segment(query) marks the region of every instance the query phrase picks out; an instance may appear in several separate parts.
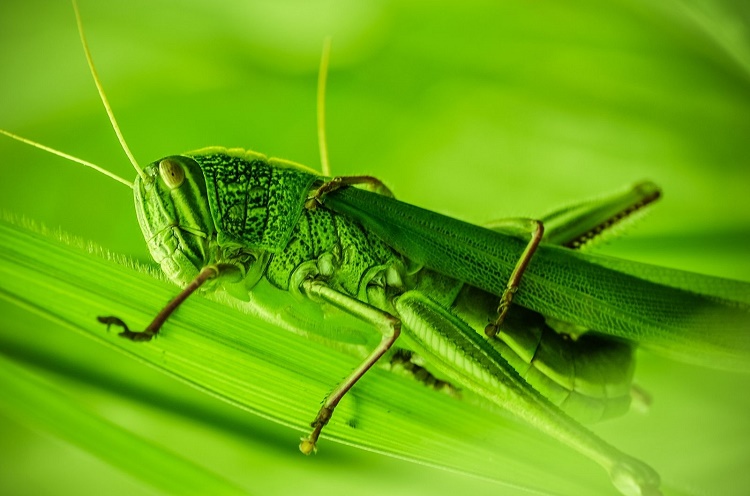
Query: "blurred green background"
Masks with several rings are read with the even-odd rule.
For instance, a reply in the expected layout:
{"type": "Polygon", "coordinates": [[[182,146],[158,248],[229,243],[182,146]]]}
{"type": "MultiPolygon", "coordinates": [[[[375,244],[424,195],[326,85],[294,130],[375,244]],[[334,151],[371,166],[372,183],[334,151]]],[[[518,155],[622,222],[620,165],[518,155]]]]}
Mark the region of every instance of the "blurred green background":
{"type": "MultiPolygon", "coordinates": [[[[93,57],[126,138],[140,162],[209,145],[243,147],[318,167],[314,88],[323,36],[334,36],[327,100],[329,154],[335,174],[377,174],[405,201],[475,222],[506,216],[537,216],[559,205],[647,178],[662,185],[665,198],[645,221],[599,251],[678,268],[750,280],[750,154],[747,149],[750,114],[750,5],[731,1],[473,1],[157,1],[99,2],[81,0],[80,6],[93,57]]],[[[68,1],[0,2],[0,127],[94,162],[130,179],[135,176],[113,135],[88,73],[68,1]]],[[[749,380],[745,377],[688,367],[642,353],[637,379],[655,398],[648,417],[631,416],[596,427],[611,442],[647,458],[671,484],[686,494],[746,494],[750,489],[749,380]]],[[[207,464],[261,494],[297,494],[302,484],[310,494],[451,494],[457,491],[515,494],[502,486],[341,447],[328,447],[314,462],[300,457],[294,447],[295,432],[258,420],[258,437],[235,439],[170,415],[172,441],[154,418],[118,403],[116,395],[97,394],[97,410],[126,424],[153,425],[151,435],[168,444],[197,440],[207,464]],[[245,473],[252,446],[256,446],[252,473],[245,473]]],[[[131,193],[116,182],[5,138],[0,139],[0,209],[26,216],[145,262],[149,257],[133,212],[131,193]]],[[[82,452],[11,422],[0,425],[0,492],[14,495],[148,491],[82,452]]],[[[56,333],[53,325],[0,301],[0,333],[56,333]]],[[[107,350],[106,360],[156,381],[168,380],[107,350]]],[[[76,357],[80,344],[57,351],[76,357]]],[[[230,409],[214,400],[210,408],[230,409]]]]}

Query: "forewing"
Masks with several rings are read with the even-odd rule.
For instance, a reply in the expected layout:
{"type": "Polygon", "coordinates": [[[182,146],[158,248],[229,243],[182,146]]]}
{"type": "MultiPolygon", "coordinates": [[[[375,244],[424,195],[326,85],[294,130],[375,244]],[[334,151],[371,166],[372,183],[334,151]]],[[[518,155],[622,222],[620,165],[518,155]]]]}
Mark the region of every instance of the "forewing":
{"type": "MultiPolygon", "coordinates": [[[[681,360],[718,368],[750,371],[750,313],[746,304],[750,284],[705,276],[694,277],[678,270],[671,278],[669,269],[662,269],[653,277],[647,276],[641,265],[625,261],[611,262],[589,254],[575,253],[570,249],[541,244],[525,273],[514,302],[548,316],[640,343],[681,360]]],[[[323,202],[326,207],[356,219],[405,256],[432,269],[497,295],[502,294],[512,270],[528,241],[470,224],[383,196],[352,188],[345,188],[328,195],[323,202]]]]}

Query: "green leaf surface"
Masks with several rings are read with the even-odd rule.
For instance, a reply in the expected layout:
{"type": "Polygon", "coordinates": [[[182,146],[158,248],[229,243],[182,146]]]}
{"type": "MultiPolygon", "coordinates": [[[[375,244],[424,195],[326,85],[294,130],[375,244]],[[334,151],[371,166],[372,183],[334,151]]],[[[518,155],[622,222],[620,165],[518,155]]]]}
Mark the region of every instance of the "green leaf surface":
{"type": "MultiPolygon", "coordinates": [[[[176,314],[160,337],[151,343],[134,343],[120,339],[95,321],[95,315],[113,312],[131,322],[145,322],[175,290],[168,284],[90,251],[74,247],[6,222],[0,223],[0,271],[3,298],[95,340],[105,347],[112,347],[178,379],[258,415],[303,431],[317,409],[318,402],[343,373],[355,365],[354,359],[221,303],[195,297],[176,314]]],[[[502,482],[504,487],[512,486],[551,494],[612,494],[605,475],[586,460],[504,416],[430,390],[410,379],[379,370],[371,372],[356,392],[342,402],[326,432],[326,437],[359,447],[502,482]],[[541,471],[538,461],[546,460],[541,471]]],[[[126,384],[131,374],[119,374],[102,363],[101,346],[87,350],[68,345],[65,352],[74,355],[78,371],[62,373],[84,383],[116,391],[116,383],[126,384]],[[88,369],[79,364],[91,361],[88,369]]],[[[50,371],[61,368],[59,352],[43,357],[40,335],[26,334],[2,337],[0,350],[30,365],[50,371]]],[[[54,429],[32,416],[24,420],[51,432],[77,432],[80,419],[61,417],[54,429]]],[[[231,427],[201,414],[199,406],[186,403],[178,413],[221,430],[231,427]]],[[[103,436],[95,436],[96,449],[126,457],[139,447],[136,440],[126,452],[118,452],[120,444],[103,436]]],[[[134,385],[126,395],[134,402],[153,403],[154,396],[134,385]]],[[[153,467],[136,464],[127,468],[139,478],[152,484],[153,467]]],[[[292,433],[280,443],[293,453],[296,449],[292,433]]],[[[164,397],[156,405],[176,411],[164,397]]],[[[6,399],[18,418],[19,403],[6,399]]],[[[40,399],[52,402],[55,394],[39,395],[40,399]]],[[[327,449],[332,443],[323,442],[322,449],[327,449]]]]}
{"type": "Polygon", "coordinates": [[[181,457],[159,448],[79,407],[76,403],[57,391],[53,385],[36,377],[4,355],[0,355],[0,381],[3,386],[3,400],[0,404],[3,413],[21,422],[70,442],[93,454],[108,463],[136,477],[160,491],[175,494],[192,493],[238,495],[246,492],[181,457]]]}
{"type": "MultiPolygon", "coordinates": [[[[356,365],[356,360],[220,303],[196,297],[170,320],[162,335],[151,343],[133,343],[108,332],[94,317],[112,312],[129,322],[145,322],[175,290],[170,284],[97,255],[54,241],[6,222],[0,225],[2,297],[140,360],[185,382],[258,415],[305,432],[322,398],[341,376],[356,365]]],[[[425,388],[416,381],[380,370],[368,375],[368,380],[340,405],[324,437],[409,460],[426,463],[555,494],[580,494],[586,490],[609,491],[607,479],[591,463],[514,421],[425,388]],[[545,469],[545,482],[540,485],[528,478],[528,470],[540,456],[567,461],[545,469]],[[571,469],[579,475],[570,478],[571,469]]],[[[6,338],[6,346],[23,349],[34,348],[22,338],[6,338]]],[[[295,437],[290,434],[287,444],[289,451],[296,451],[295,437]]],[[[71,347],[67,350],[81,360],[87,359],[71,347]]],[[[101,377],[84,377],[78,380],[101,381],[101,377]]],[[[331,443],[322,442],[322,451],[331,443]]],[[[26,339],[38,339],[27,333],[26,339]]]]}

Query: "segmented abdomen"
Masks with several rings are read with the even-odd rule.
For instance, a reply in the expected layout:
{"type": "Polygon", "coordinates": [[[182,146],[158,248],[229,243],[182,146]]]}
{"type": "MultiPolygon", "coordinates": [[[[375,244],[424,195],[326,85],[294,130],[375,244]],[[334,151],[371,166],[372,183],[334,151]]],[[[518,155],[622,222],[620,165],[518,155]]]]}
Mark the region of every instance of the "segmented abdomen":
{"type": "MultiPolygon", "coordinates": [[[[586,333],[575,339],[567,334],[557,332],[540,314],[514,304],[509,312],[496,338],[489,340],[493,346],[524,379],[553,403],[577,420],[590,423],[622,415],[628,410],[631,400],[630,392],[634,366],[634,348],[632,344],[592,332],[586,333]]],[[[484,333],[484,327],[496,317],[498,297],[469,286],[464,286],[453,303],[452,310],[478,332],[484,333]]]]}

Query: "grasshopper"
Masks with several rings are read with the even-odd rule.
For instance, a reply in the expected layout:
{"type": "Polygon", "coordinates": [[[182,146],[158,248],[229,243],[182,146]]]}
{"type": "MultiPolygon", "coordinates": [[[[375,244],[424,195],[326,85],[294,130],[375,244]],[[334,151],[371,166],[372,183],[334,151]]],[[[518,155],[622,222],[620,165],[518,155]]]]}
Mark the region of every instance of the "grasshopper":
{"type": "MultiPolygon", "coordinates": [[[[212,147],[164,158],[141,168],[128,148],[96,74],[76,7],[78,28],[92,75],[115,132],[138,175],[133,183],[107,173],[133,189],[138,220],[152,256],[167,276],[184,289],[140,332],[114,316],[99,317],[102,323],[121,327],[120,337],[145,342],[156,336],[171,314],[195,291],[221,289],[234,293],[251,290],[263,277],[280,291],[289,291],[357,317],[381,333],[380,344],[327,396],[299,450],[312,454],[338,403],[374,364],[386,360],[425,364],[429,380],[478,394],[602,465],[622,494],[659,494],[659,476],[654,469],[603,441],[575,420],[598,420],[623,413],[629,405],[634,343],[692,362],[718,364],[723,368],[746,369],[750,352],[750,284],[579,253],[579,249],[624,218],[658,199],[660,190],[648,181],[598,201],[583,202],[537,219],[515,219],[484,227],[472,225],[397,201],[379,180],[370,176],[332,177],[295,163],[236,148],[212,147]]],[[[92,165],[2,130],[5,135],[87,165],[92,165]]]]}

